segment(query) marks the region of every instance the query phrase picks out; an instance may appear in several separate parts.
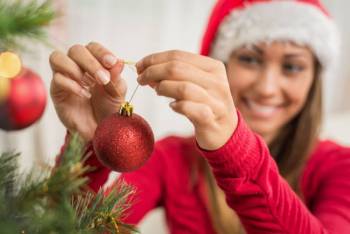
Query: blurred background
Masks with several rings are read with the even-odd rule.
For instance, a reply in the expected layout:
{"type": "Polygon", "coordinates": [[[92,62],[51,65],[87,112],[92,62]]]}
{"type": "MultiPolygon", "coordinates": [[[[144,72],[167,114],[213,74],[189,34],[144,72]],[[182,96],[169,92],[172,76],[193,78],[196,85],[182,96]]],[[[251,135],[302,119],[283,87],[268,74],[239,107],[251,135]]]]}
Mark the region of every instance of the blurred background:
{"type": "MultiPolygon", "coordinates": [[[[43,80],[48,91],[52,75],[49,66],[48,59],[51,52],[55,49],[66,51],[71,46],[75,44],[86,44],[91,41],[96,41],[104,45],[121,58],[135,61],[150,53],[171,49],[180,49],[198,53],[202,34],[211,8],[215,2],[215,0],[115,0],[54,0],[55,8],[62,14],[49,29],[49,40],[55,48],[50,48],[37,44],[29,45],[36,54],[20,54],[24,64],[39,74],[43,80]]],[[[322,0],[333,16],[339,27],[343,42],[338,70],[338,74],[331,79],[324,81],[325,119],[322,136],[331,138],[341,143],[350,145],[350,67],[347,63],[350,59],[350,29],[347,25],[350,1],[342,0],[322,0]]],[[[0,130],[0,152],[8,150],[14,150],[22,153],[21,160],[21,165],[24,170],[34,165],[44,162],[51,164],[63,143],[66,130],[58,120],[50,98],[44,114],[39,122],[24,130],[12,132],[7,132],[0,130]]],[[[168,105],[170,100],[156,95],[150,88],[139,88],[133,100],[135,111],[143,116],[150,123],[157,139],[170,134],[185,135],[190,135],[192,131],[190,123],[183,117],[171,111],[168,105]]],[[[167,233],[161,209],[148,215],[142,223],[141,228],[141,233],[167,233]]],[[[128,98],[136,85],[136,75],[131,69],[125,68],[124,75],[129,87],[128,98]]]]}

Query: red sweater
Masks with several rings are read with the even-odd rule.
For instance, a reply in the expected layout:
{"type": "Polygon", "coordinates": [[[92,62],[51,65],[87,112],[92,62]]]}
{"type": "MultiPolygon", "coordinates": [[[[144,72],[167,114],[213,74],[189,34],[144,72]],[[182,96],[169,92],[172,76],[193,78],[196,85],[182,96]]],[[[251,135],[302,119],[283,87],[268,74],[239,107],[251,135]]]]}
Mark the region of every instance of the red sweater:
{"type": "MultiPolygon", "coordinates": [[[[196,233],[201,234],[214,233],[207,208],[206,201],[203,191],[203,177],[196,186],[190,186],[190,167],[192,155],[199,151],[208,161],[213,171],[219,186],[224,190],[229,206],[235,210],[248,233],[272,233],[315,234],[328,233],[337,234],[350,234],[350,149],[342,147],[330,141],[320,142],[310,157],[301,176],[301,188],[305,201],[301,201],[291,188],[279,173],[276,164],[263,140],[252,132],[240,117],[237,128],[227,143],[218,150],[209,152],[198,149],[194,141],[176,137],[169,137],[156,143],[154,153],[146,165],[134,172],[126,173],[121,176],[128,182],[136,186],[138,192],[136,200],[126,221],[133,223],[139,222],[147,212],[158,206],[164,206],[170,233],[175,234],[196,233]]],[[[88,164],[92,165],[98,169],[89,175],[91,188],[96,190],[105,183],[110,171],[99,163],[94,155],[88,160],[88,164]]]]}

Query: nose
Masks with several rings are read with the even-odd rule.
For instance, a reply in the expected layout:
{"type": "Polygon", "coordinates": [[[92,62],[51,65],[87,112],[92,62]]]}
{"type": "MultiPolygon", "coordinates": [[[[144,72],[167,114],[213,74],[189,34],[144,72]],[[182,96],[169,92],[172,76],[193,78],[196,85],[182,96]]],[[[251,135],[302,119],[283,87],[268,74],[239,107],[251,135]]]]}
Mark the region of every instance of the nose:
{"type": "Polygon", "coordinates": [[[279,92],[279,79],[280,75],[278,69],[273,67],[268,67],[268,66],[261,70],[259,75],[256,80],[254,88],[258,95],[265,98],[274,96],[275,95],[279,92]]]}

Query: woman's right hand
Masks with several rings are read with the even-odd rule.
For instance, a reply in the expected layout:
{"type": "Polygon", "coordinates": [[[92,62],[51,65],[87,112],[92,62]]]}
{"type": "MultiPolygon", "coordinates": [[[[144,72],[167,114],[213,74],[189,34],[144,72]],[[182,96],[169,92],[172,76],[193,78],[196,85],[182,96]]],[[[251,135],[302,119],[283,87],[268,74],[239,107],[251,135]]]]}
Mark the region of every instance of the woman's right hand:
{"type": "Polygon", "coordinates": [[[59,51],[54,51],[50,57],[50,63],[53,73],[53,78],[51,82],[50,92],[58,117],[67,129],[71,132],[78,132],[86,142],[92,140],[95,131],[99,122],[106,117],[115,112],[119,111],[120,106],[124,101],[127,88],[125,81],[120,76],[124,66],[124,61],[116,59],[113,54],[98,43],[93,42],[85,46],[79,45],[75,45],[70,48],[67,54],[59,51]]]}

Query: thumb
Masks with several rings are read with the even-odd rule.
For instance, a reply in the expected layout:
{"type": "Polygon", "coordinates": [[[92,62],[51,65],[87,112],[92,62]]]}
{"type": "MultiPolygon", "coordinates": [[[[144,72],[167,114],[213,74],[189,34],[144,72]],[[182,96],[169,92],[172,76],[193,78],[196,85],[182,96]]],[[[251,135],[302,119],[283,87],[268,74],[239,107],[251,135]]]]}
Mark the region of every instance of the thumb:
{"type": "Polygon", "coordinates": [[[109,69],[111,77],[111,81],[115,82],[119,79],[121,78],[121,74],[124,68],[124,61],[122,60],[118,60],[118,61],[113,67],[109,69]]]}
{"type": "Polygon", "coordinates": [[[122,72],[124,68],[124,64],[123,61],[119,61],[109,70],[111,77],[111,81],[107,84],[103,86],[105,90],[111,97],[116,98],[125,99],[126,89],[127,91],[127,86],[125,81],[121,76],[121,72],[122,72]]]}

